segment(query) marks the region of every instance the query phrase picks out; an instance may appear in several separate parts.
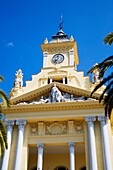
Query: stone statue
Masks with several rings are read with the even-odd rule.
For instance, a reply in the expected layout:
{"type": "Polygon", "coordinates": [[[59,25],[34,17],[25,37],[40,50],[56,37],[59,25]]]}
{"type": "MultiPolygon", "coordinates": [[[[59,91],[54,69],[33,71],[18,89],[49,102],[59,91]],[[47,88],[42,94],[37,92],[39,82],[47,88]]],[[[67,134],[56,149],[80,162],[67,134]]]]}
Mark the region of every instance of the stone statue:
{"type": "MultiPolygon", "coordinates": [[[[100,71],[98,67],[97,70],[96,68],[93,72],[92,81],[94,83],[100,83],[101,79],[99,77],[100,71]]],[[[96,65],[96,64],[95,63],[95,65],[96,65]]]]}
{"type": "Polygon", "coordinates": [[[23,85],[23,74],[21,69],[20,68],[17,72],[16,70],[15,76],[14,87],[19,88],[21,88],[23,85]]]}
{"type": "Polygon", "coordinates": [[[64,99],[61,93],[56,86],[56,84],[54,84],[53,88],[52,86],[51,95],[51,101],[54,102],[59,102],[63,100],[64,99]]]}

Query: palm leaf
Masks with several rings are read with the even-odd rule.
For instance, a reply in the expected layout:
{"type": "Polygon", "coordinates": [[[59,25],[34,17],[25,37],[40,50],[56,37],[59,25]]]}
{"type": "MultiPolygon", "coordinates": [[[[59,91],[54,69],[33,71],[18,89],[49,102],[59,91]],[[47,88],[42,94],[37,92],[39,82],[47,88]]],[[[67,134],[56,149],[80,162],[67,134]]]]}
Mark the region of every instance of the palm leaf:
{"type": "Polygon", "coordinates": [[[113,108],[113,97],[112,95],[110,102],[109,101],[108,113],[109,119],[111,117],[111,113],[113,108]]]}
{"type": "Polygon", "coordinates": [[[98,90],[98,89],[112,78],[113,78],[113,73],[111,73],[108,77],[104,78],[94,89],[91,93],[91,97],[92,95],[92,94],[98,90]]]}
{"type": "Polygon", "coordinates": [[[3,122],[2,121],[1,119],[0,122],[0,138],[1,152],[2,156],[5,150],[5,147],[7,149],[8,148],[7,139],[7,135],[6,128],[3,122]]]}
{"type": "Polygon", "coordinates": [[[107,44],[111,45],[113,42],[113,32],[111,33],[109,33],[103,40],[105,44],[107,44]]]}
{"type": "Polygon", "coordinates": [[[10,106],[10,103],[8,98],[4,91],[3,92],[0,88],[0,98],[2,99],[5,106],[8,107],[10,106]]]}
{"type": "Polygon", "coordinates": [[[113,107],[113,95],[110,94],[113,93],[113,87],[111,90],[110,88],[109,94],[106,96],[105,97],[103,102],[105,105],[105,115],[107,116],[108,115],[110,119],[111,113],[111,111],[113,107]]]}
{"type": "Polygon", "coordinates": [[[99,64],[95,64],[87,73],[88,74],[93,73],[93,71],[97,69],[98,67],[99,69],[99,64]]]}
{"type": "Polygon", "coordinates": [[[96,71],[94,70],[98,69],[100,70],[99,76],[101,79],[104,75],[104,74],[108,68],[113,66],[113,56],[111,56],[105,59],[105,60],[100,63],[93,66],[87,73],[87,74],[92,73],[94,72],[92,71],[96,71]]]}
{"type": "Polygon", "coordinates": [[[3,80],[3,78],[0,74],[0,82],[4,81],[3,80]]]}
{"type": "Polygon", "coordinates": [[[110,90],[113,85],[113,81],[112,80],[104,90],[99,99],[99,103],[101,103],[102,99],[103,100],[105,93],[109,92],[109,88],[110,90]]]}

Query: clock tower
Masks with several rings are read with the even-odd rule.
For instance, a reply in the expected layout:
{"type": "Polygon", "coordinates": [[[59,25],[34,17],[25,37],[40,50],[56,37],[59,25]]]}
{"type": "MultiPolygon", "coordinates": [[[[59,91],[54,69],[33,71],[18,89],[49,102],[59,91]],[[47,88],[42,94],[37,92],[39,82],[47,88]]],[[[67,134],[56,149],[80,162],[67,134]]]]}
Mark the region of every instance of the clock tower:
{"type": "Polygon", "coordinates": [[[77,68],[75,67],[79,64],[77,50],[77,46],[75,41],[73,37],[71,36],[69,40],[68,35],[63,32],[62,27],[62,17],[61,19],[58,33],[56,35],[52,36],[52,39],[49,43],[47,38],[45,39],[44,44],[41,44],[41,46],[43,53],[43,68],[58,67],[65,67],[69,66],[70,67],[74,67],[75,70],[77,68]]]}

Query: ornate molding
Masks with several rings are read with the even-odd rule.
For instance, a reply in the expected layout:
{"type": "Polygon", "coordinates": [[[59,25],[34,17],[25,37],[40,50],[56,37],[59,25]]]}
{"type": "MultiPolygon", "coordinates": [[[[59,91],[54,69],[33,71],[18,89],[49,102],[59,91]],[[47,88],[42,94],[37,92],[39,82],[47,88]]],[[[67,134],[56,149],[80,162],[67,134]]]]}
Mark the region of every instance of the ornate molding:
{"type": "Polygon", "coordinates": [[[66,122],[53,122],[51,123],[47,123],[46,126],[46,134],[49,135],[57,135],[66,134],[67,133],[66,122]]]}
{"type": "Polygon", "coordinates": [[[83,124],[84,123],[78,122],[76,123],[75,124],[75,133],[80,134],[80,133],[84,133],[83,124]]]}
{"type": "Polygon", "coordinates": [[[35,136],[39,135],[38,134],[38,124],[36,123],[34,123],[30,125],[30,135],[35,136]]]}
{"type": "Polygon", "coordinates": [[[44,122],[38,122],[38,135],[40,136],[45,134],[45,131],[44,122]]]}

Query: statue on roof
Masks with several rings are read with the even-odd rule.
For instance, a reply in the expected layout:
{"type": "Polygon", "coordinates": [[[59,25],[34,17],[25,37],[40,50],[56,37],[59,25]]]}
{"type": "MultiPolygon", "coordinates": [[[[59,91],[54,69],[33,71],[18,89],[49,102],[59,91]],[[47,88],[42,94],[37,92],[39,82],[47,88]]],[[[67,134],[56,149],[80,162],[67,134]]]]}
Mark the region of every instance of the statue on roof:
{"type": "Polygon", "coordinates": [[[14,87],[21,88],[22,88],[23,84],[23,74],[21,69],[20,68],[17,72],[16,70],[15,76],[14,87]]]}
{"type": "MultiPolygon", "coordinates": [[[[95,83],[100,83],[101,80],[99,76],[100,72],[100,69],[98,68],[94,70],[93,73],[92,77],[92,81],[95,85],[95,83]]],[[[97,63],[93,66],[98,65],[97,63]]]]}

